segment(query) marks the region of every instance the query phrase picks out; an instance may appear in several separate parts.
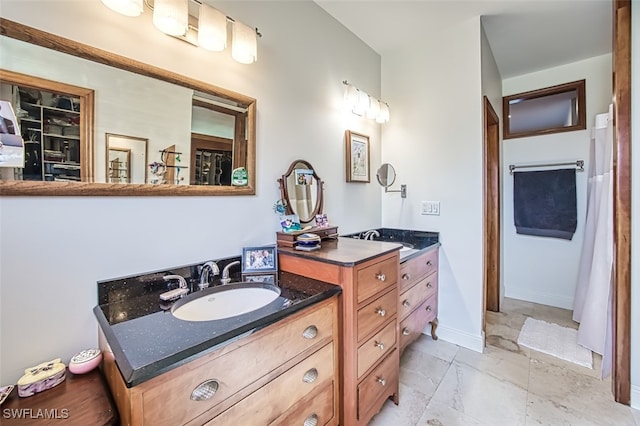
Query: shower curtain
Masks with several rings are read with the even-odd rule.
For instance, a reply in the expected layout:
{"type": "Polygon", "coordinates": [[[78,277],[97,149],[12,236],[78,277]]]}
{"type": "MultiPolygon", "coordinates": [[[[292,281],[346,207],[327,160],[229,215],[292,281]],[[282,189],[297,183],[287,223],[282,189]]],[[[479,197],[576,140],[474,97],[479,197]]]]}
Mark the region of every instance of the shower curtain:
{"type": "Polygon", "coordinates": [[[611,373],[611,338],[612,324],[611,320],[613,247],[613,125],[613,106],[609,105],[609,113],[597,114],[591,142],[591,160],[588,183],[587,213],[583,246],[574,302],[573,319],[580,323],[578,331],[578,343],[603,356],[601,377],[605,377],[611,373]]]}

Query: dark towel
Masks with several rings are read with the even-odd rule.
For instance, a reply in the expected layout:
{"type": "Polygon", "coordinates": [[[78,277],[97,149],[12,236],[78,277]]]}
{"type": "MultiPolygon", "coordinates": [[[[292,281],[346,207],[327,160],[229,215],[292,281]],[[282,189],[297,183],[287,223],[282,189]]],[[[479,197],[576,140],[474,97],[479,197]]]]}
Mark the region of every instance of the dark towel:
{"type": "Polygon", "coordinates": [[[517,234],[553,237],[571,240],[577,224],[576,189],[576,169],[559,169],[555,170],[524,172],[514,172],[514,218],[517,234]]]}

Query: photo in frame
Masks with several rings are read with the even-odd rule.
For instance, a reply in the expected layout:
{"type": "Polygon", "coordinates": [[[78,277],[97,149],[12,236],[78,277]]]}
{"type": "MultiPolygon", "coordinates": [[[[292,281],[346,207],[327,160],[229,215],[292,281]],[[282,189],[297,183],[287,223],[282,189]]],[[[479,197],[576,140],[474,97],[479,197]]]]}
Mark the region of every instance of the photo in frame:
{"type": "Polygon", "coordinates": [[[275,245],[270,246],[250,247],[243,248],[242,253],[242,274],[253,273],[277,272],[277,250],[275,245]]]}
{"type": "Polygon", "coordinates": [[[368,136],[347,130],[345,138],[346,142],[346,182],[357,182],[370,183],[370,145],[368,136]]]}

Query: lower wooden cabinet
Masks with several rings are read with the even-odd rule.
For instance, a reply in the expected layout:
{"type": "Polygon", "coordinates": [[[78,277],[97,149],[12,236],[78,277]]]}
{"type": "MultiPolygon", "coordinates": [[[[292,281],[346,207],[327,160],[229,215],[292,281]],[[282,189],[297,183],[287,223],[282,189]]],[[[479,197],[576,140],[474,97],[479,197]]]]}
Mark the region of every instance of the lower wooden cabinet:
{"type": "Polygon", "coordinates": [[[437,339],[436,330],[437,326],[438,298],[438,247],[420,255],[401,264],[400,269],[400,295],[398,301],[398,313],[400,324],[399,329],[400,341],[399,348],[401,354],[408,345],[419,337],[427,326],[431,323],[431,333],[433,340],[437,339]]]}
{"type": "Polygon", "coordinates": [[[118,408],[122,425],[237,425],[304,424],[308,417],[311,425],[337,425],[339,416],[338,380],[339,376],[338,299],[334,296],[241,339],[174,369],[128,389],[103,338],[100,343],[104,354],[103,369],[118,408]]]}
{"type": "MultiPolygon", "coordinates": [[[[340,330],[341,342],[340,363],[341,367],[340,384],[340,426],[367,425],[375,414],[379,412],[387,399],[391,397],[397,405],[399,382],[398,291],[399,251],[374,255],[367,252],[364,260],[358,261],[360,242],[342,238],[336,247],[328,253],[313,252],[306,256],[291,254],[285,249],[279,250],[279,267],[283,270],[340,285],[343,289],[340,296],[341,310],[340,330]],[[344,262],[344,259],[354,259],[354,262],[344,262]]],[[[316,423],[301,423],[309,425],[316,423]]]]}

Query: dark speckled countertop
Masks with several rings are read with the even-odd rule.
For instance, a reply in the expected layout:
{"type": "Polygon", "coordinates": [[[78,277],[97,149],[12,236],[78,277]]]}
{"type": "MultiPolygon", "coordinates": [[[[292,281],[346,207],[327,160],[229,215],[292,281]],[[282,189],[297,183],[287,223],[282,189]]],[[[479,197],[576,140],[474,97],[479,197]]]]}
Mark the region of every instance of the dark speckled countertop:
{"type": "Polygon", "coordinates": [[[115,357],[116,362],[127,386],[134,386],[203,355],[244,336],[276,322],[306,307],[339,293],[341,287],[282,271],[275,277],[282,293],[276,300],[258,310],[226,319],[198,322],[179,320],[171,314],[171,305],[159,300],[160,293],[167,291],[166,285],[161,278],[166,272],[98,283],[100,304],[94,308],[94,313],[115,357]]]}
{"type": "Polygon", "coordinates": [[[377,231],[378,235],[373,235],[371,241],[376,242],[389,242],[402,244],[400,251],[400,263],[404,262],[425,252],[436,248],[440,246],[439,237],[439,233],[435,232],[405,229],[385,228],[376,228],[369,230],[350,234],[342,235],[341,237],[357,239],[362,240],[367,231],[377,231]]]}

